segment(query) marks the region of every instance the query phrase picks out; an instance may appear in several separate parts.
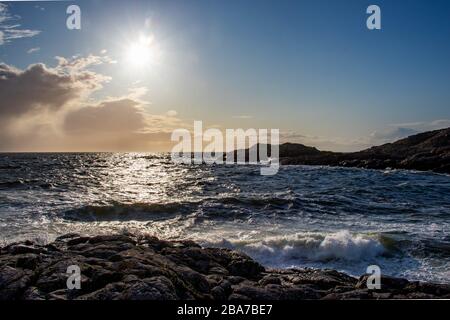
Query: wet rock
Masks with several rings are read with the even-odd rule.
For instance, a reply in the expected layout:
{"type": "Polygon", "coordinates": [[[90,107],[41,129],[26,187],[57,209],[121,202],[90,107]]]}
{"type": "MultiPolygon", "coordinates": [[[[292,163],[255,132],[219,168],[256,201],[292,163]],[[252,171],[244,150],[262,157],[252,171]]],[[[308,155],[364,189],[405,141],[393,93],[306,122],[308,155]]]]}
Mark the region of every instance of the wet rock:
{"type": "Polygon", "coordinates": [[[357,279],[333,270],[301,269],[266,269],[245,254],[227,249],[203,248],[190,241],[178,241],[172,242],[146,236],[116,235],[85,237],[74,234],[59,237],[51,244],[43,246],[28,241],[10,245],[0,249],[0,300],[40,300],[44,299],[65,300],[109,300],[118,299],[141,300],[170,300],[174,299],[233,300],[258,299],[262,300],[313,299],[417,299],[448,298],[450,294],[450,285],[416,282],[410,282],[404,279],[382,276],[382,290],[370,290],[366,288],[367,274],[357,279]],[[69,290],[67,286],[68,277],[67,268],[73,265],[79,266],[81,274],[81,288],[69,290]]]}
{"type": "Polygon", "coordinates": [[[36,268],[42,260],[42,259],[39,255],[33,254],[25,254],[18,257],[17,258],[16,263],[16,267],[24,269],[28,269],[32,270],[36,268]]]}
{"type": "Polygon", "coordinates": [[[174,300],[179,299],[175,293],[175,289],[173,285],[170,280],[165,277],[160,277],[147,278],[139,282],[133,284],[129,287],[124,290],[118,297],[119,299],[128,300],[174,300]]]}
{"type": "Polygon", "coordinates": [[[247,280],[243,277],[237,276],[231,276],[226,279],[232,284],[236,284],[240,283],[245,280],[247,280]]]}
{"type": "Polygon", "coordinates": [[[257,282],[261,285],[264,286],[268,284],[276,284],[280,285],[281,283],[281,278],[273,275],[268,275],[257,282]]]}
{"type": "Polygon", "coordinates": [[[107,259],[115,255],[117,252],[116,250],[112,250],[107,247],[101,246],[102,247],[97,247],[84,250],[78,253],[86,257],[92,257],[100,259],[107,259]]]}
{"type": "Polygon", "coordinates": [[[224,288],[220,287],[221,286],[217,286],[211,289],[211,293],[215,300],[227,300],[227,295],[225,292],[224,288]]]}
{"type": "Polygon", "coordinates": [[[208,273],[222,275],[227,276],[229,274],[228,270],[223,267],[219,265],[220,266],[216,266],[209,268],[208,273]]]}
{"type": "Polygon", "coordinates": [[[91,244],[96,244],[101,242],[105,242],[110,243],[116,241],[119,243],[127,243],[136,244],[136,241],[130,237],[125,235],[101,235],[99,236],[92,237],[87,241],[91,244]]]}
{"type": "Polygon", "coordinates": [[[70,233],[63,235],[56,238],[55,241],[55,242],[64,241],[68,241],[69,239],[78,238],[82,238],[84,237],[80,237],[80,235],[76,233],[70,233]]]}
{"type": "MultiPolygon", "coordinates": [[[[405,279],[396,278],[383,275],[382,275],[380,279],[381,285],[381,289],[383,290],[387,288],[400,290],[405,288],[409,283],[409,281],[405,279]]],[[[361,276],[357,284],[356,283],[356,288],[361,289],[367,288],[367,283],[368,277],[371,275],[365,275],[361,276]]]]}
{"type": "Polygon", "coordinates": [[[88,237],[78,237],[74,238],[70,238],[67,242],[67,245],[70,246],[71,246],[83,243],[87,243],[90,238],[88,237]]]}
{"type": "Polygon", "coordinates": [[[237,260],[234,260],[229,264],[227,269],[229,270],[230,274],[234,275],[235,276],[240,276],[246,278],[254,278],[259,276],[262,271],[266,270],[258,263],[256,261],[245,258],[245,259],[241,260],[235,259],[237,260]]]}
{"type": "Polygon", "coordinates": [[[103,288],[98,290],[81,296],[78,298],[81,300],[117,300],[120,295],[126,287],[126,284],[121,282],[118,282],[114,283],[108,284],[103,288]]]}
{"type": "Polygon", "coordinates": [[[189,283],[197,290],[202,293],[208,293],[210,289],[209,283],[206,278],[206,277],[199,273],[189,268],[185,267],[183,268],[177,268],[177,272],[183,280],[185,280],[189,283]]]}
{"type": "Polygon", "coordinates": [[[234,293],[230,295],[228,299],[230,301],[240,301],[251,300],[250,298],[244,295],[236,294],[238,293],[234,293]]]}
{"type": "Polygon", "coordinates": [[[121,281],[123,278],[123,274],[112,271],[101,269],[96,269],[96,271],[92,272],[92,276],[88,280],[86,285],[88,285],[90,290],[96,290],[106,286],[108,284],[121,281]]]}
{"type": "Polygon", "coordinates": [[[372,292],[372,295],[374,299],[383,300],[392,298],[392,293],[386,292],[372,292]]]}
{"type": "Polygon", "coordinates": [[[409,299],[434,299],[435,297],[434,295],[421,292],[415,292],[407,295],[409,299]]]}
{"type": "Polygon", "coordinates": [[[419,282],[412,282],[407,285],[404,289],[408,292],[421,292],[432,295],[440,296],[444,296],[450,294],[450,285],[446,284],[438,284],[419,282]]]}
{"type": "Polygon", "coordinates": [[[339,272],[332,270],[322,270],[307,269],[303,270],[299,270],[288,277],[289,281],[295,284],[308,284],[312,285],[318,289],[322,290],[326,290],[333,289],[339,286],[345,286],[354,287],[357,281],[355,278],[349,276],[339,272]]]}
{"type": "Polygon", "coordinates": [[[21,295],[24,293],[31,282],[31,272],[28,270],[24,270],[17,268],[13,268],[9,266],[0,267],[0,300],[11,300],[20,299],[21,295]]]}
{"type": "Polygon", "coordinates": [[[242,286],[238,286],[234,288],[233,292],[238,295],[248,297],[249,299],[256,300],[278,300],[280,297],[280,289],[278,288],[273,288],[270,290],[255,286],[243,285],[242,286]]]}
{"type": "Polygon", "coordinates": [[[29,287],[23,294],[22,298],[25,300],[45,300],[45,295],[39,291],[40,290],[36,287],[29,287]]]}
{"type": "Polygon", "coordinates": [[[333,293],[328,295],[323,298],[325,300],[357,300],[368,299],[373,298],[371,292],[370,293],[368,289],[359,289],[350,291],[346,292],[338,293],[333,293]]]}
{"type": "Polygon", "coordinates": [[[37,248],[29,245],[25,245],[17,244],[19,245],[14,245],[8,248],[8,252],[12,254],[25,254],[29,253],[38,254],[42,253],[46,251],[44,248],[37,248]]]}

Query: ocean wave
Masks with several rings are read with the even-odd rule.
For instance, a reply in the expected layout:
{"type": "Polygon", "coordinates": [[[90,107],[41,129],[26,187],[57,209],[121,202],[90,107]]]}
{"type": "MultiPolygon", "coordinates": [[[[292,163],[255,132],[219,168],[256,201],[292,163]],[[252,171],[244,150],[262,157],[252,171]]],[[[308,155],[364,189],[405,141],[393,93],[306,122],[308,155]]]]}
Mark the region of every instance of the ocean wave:
{"type": "Polygon", "coordinates": [[[211,198],[209,200],[217,201],[223,204],[230,204],[250,206],[257,207],[262,207],[269,206],[280,207],[289,206],[293,205],[294,201],[293,199],[289,199],[278,197],[272,197],[227,197],[219,198],[215,199],[211,198]]]}
{"type": "Polygon", "coordinates": [[[376,236],[362,235],[352,235],[348,230],[344,230],[334,233],[327,234],[315,233],[298,233],[294,235],[278,237],[270,237],[263,240],[228,240],[224,239],[214,242],[207,241],[204,245],[211,246],[224,247],[241,251],[246,253],[266,265],[275,266],[297,265],[310,262],[325,262],[333,260],[354,261],[362,261],[374,259],[377,256],[385,254],[387,250],[376,236]]]}
{"type": "Polygon", "coordinates": [[[112,203],[108,205],[88,205],[78,208],[66,211],[63,215],[64,219],[79,221],[117,221],[136,220],[145,221],[150,219],[153,221],[159,217],[165,219],[173,218],[176,215],[185,213],[190,210],[196,205],[195,202],[171,202],[167,203],[112,203]]]}
{"type": "Polygon", "coordinates": [[[17,179],[19,180],[0,181],[0,189],[6,190],[9,189],[32,189],[36,188],[41,189],[50,189],[54,187],[55,186],[51,183],[47,182],[36,179],[17,179]]]}
{"type": "MultiPolygon", "coordinates": [[[[87,205],[64,212],[63,217],[70,220],[103,221],[146,220],[153,219],[158,215],[162,218],[171,219],[175,214],[182,215],[191,214],[201,207],[204,209],[203,214],[210,217],[218,218],[223,215],[222,210],[226,209],[230,206],[242,207],[247,209],[254,208],[291,208],[294,204],[293,200],[275,197],[264,197],[260,198],[242,197],[221,197],[215,198],[209,197],[197,201],[193,200],[189,201],[171,202],[141,203],[125,203],[115,202],[105,205],[87,205]]],[[[242,210],[242,219],[248,215],[248,210],[242,210]]]]}
{"type": "Polygon", "coordinates": [[[276,176],[262,178],[257,167],[247,166],[201,166],[173,164],[168,156],[155,156],[151,154],[99,154],[19,154],[0,157],[0,234],[8,240],[44,231],[59,234],[76,230],[93,234],[101,232],[112,233],[124,228],[134,231],[147,232],[163,238],[188,238],[212,245],[232,247],[248,253],[265,265],[278,267],[307,266],[351,271],[355,274],[362,274],[369,263],[380,265],[385,273],[400,276],[433,278],[437,274],[448,274],[450,257],[449,219],[450,211],[450,181],[448,175],[400,170],[383,171],[332,167],[282,166],[276,176]]]}

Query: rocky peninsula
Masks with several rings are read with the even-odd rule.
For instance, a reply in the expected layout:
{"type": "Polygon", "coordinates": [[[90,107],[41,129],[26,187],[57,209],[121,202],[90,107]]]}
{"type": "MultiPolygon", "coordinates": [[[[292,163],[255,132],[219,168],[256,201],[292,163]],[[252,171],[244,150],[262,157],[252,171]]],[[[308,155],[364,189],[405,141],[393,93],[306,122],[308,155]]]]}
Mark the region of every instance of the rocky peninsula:
{"type": "MultiPolygon", "coordinates": [[[[450,128],[444,129],[426,132],[413,135],[395,142],[372,147],[358,152],[335,152],[318,150],[317,148],[295,143],[284,143],[279,146],[279,153],[280,163],[286,165],[320,165],[329,166],[352,167],[371,169],[402,169],[424,171],[429,171],[450,174],[450,128]]],[[[236,159],[237,151],[226,156],[236,159]]],[[[245,153],[246,161],[249,161],[248,150],[246,148],[245,153]]],[[[266,146],[270,156],[271,145],[266,146]]],[[[251,147],[256,148],[258,152],[259,145],[251,147]]]]}
{"type": "Polygon", "coordinates": [[[41,245],[28,241],[8,245],[0,249],[0,300],[179,300],[247,300],[324,299],[415,299],[450,298],[450,285],[415,282],[397,278],[382,276],[380,290],[368,290],[366,285],[367,275],[355,278],[333,270],[299,269],[282,270],[265,268],[245,254],[227,249],[211,248],[203,248],[192,241],[166,241],[150,236],[136,236],[128,234],[116,235],[82,236],[75,234],[67,234],[56,239],[53,243],[41,245]],[[81,273],[81,289],[67,290],[68,268],[72,265],[79,266],[81,273]]]}

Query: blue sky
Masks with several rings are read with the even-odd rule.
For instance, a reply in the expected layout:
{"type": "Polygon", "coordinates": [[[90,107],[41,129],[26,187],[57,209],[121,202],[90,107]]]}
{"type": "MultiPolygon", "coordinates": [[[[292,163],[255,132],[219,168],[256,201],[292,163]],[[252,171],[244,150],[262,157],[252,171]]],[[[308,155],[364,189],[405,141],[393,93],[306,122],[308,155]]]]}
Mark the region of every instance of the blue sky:
{"type": "Polygon", "coordinates": [[[116,1],[94,0],[92,1],[7,3],[9,13],[17,16],[18,29],[40,30],[38,35],[12,40],[0,45],[0,61],[22,70],[35,63],[43,63],[50,68],[56,66],[55,56],[64,57],[98,55],[103,51],[113,63],[96,64],[89,67],[94,72],[110,77],[110,81],[104,82],[101,89],[92,91],[86,99],[98,102],[109,97],[122,97],[139,88],[147,88],[138,98],[145,101],[143,108],[158,119],[168,112],[176,113],[177,123],[189,123],[195,120],[202,120],[209,125],[224,128],[248,127],[263,128],[280,128],[287,138],[324,149],[354,150],[411,133],[450,125],[450,1],[376,1],[349,0],[343,1],[258,1],[254,0],[234,1],[116,1]],[[125,61],[128,48],[136,42],[140,34],[150,35],[159,57],[144,66],[131,66],[125,61]],[[82,11],[82,30],[67,30],[65,8],[73,3],[78,4],[82,11]],[[371,3],[381,7],[382,29],[370,31],[366,27],[366,9],[371,3]]]}

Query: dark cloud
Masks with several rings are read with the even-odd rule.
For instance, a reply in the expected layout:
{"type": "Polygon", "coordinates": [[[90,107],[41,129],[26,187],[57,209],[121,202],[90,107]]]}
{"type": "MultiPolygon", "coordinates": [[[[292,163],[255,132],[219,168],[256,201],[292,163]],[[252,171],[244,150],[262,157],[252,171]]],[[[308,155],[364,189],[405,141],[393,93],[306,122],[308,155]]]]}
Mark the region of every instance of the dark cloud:
{"type": "Polygon", "coordinates": [[[48,111],[52,111],[59,110],[70,102],[77,100],[84,94],[88,93],[101,87],[101,83],[105,81],[105,77],[89,71],[80,71],[76,73],[67,73],[61,68],[48,69],[44,64],[35,64],[23,71],[5,64],[0,64],[0,117],[4,119],[13,117],[19,117],[27,114],[48,111]]]}
{"type": "Polygon", "coordinates": [[[100,103],[98,106],[91,106],[85,107],[70,113],[66,116],[64,124],[64,130],[69,133],[74,134],[92,134],[100,132],[108,134],[121,134],[125,132],[138,132],[146,129],[147,125],[144,114],[139,102],[128,98],[108,101],[100,103]]]}
{"type": "Polygon", "coordinates": [[[148,91],[144,88],[136,88],[123,97],[109,98],[93,103],[86,103],[91,94],[110,78],[88,70],[89,66],[115,62],[106,56],[86,56],[67,59],[59,57],[57,66],[52,68],[39,64],[32,65],[23,71],[5,64],[0,64],[0,151],[152,151],[167,150],[171,144],[169,135],[173,129],[182,126],[174,111],[161,115],[151,115],[145,109],[146,102],[140,100],[141,96],[148,91]]]}
{"type": "Polygon", "coordinates": [[[166,115],[152,115],[147,113],[142,106],[142,102],[134,98],[124,97],[125,98],[112,99],[102,102],[94,106],[87,106],[71,112],[66,115],[63,126],[63,131],[66,137],[66,147],[75,150],[100,151],[146,151],[151,150],[156,151],[167,150],[171,144],[170,139],[171,131],[181,125],[179,119],[166,115]]]}

